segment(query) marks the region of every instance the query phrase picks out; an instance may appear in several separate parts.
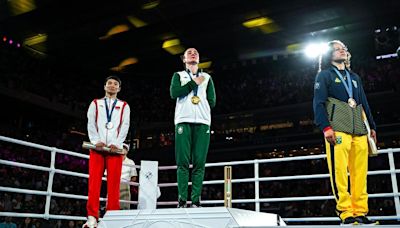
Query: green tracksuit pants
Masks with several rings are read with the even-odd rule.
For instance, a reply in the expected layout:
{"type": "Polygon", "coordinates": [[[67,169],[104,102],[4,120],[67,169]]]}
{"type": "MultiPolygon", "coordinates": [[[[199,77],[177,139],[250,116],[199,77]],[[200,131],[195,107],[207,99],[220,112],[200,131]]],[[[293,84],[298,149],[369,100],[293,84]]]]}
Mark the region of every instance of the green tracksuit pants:
{"type": "Polygon", "coordinates": [[[179,200],[182,201],[187,201],[189,176],[189,166],[191,161],[193,165],[192,174],[192,187],[191,198],[192,202],[199,202],[201,194],[204,176],[206,159],[208,151],[210,139],[210,126],[204,124],[186,123],[180,123],[175,126],[175,154],[177,166],[177,177],[179,200]]]}

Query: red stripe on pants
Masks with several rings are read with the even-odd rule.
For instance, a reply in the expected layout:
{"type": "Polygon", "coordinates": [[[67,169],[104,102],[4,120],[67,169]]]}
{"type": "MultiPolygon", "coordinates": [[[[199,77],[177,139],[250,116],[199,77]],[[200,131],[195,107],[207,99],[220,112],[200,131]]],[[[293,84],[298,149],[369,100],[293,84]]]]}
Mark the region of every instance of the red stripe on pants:
{"type": "Polygon", "coordinates": [[[87,215],[90,216],[99,217],[100,195],[102,181],[102,177],[104,173],[104,169],[107,168],[107,194],[108,192],[107,210],[119,210],[119,190],[121,174],[123,155],[107,155],[99,153],[93,150],[90,150],[89,169],[89,176],[87,210],[87,215]]]}

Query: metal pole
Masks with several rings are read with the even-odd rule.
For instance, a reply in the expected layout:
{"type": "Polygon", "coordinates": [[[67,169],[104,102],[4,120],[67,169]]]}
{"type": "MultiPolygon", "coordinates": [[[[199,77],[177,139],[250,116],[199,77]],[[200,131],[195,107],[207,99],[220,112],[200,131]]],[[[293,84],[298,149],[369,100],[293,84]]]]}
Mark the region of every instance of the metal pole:
{"type": "Polygon", "coordinates": [[[52,148],[54,149],[51,152],[51,159],[49,176],[47,190],[46,202],[45,207],[45,211],[44,218],[48,220],[49,218],[50,212],[50,208],[52,192],[52,188],[55,171],[55,164],[56,152],[56,148],[52,148]]]}
{"type": "Polygon", "coordinates": [[[255,184],[254,188],[255,192],[255,210],[258,212],[260,212],[260,205],[259,198],[260,200],[259,191],[259,161],[257,160],[255,160],[254,167],[254,172],[255,184]]]}
{"type": "Polygon", "coordinates": [[[398,191],[397,179],[395,170],[396,170],[393,153],[394,152],[390,151],[388,153],[389,163],[389,167],[391,172],[391,176],[392,188],[394,194],[394,198],[396,213],[397,216],[400,216],[400,203],[398,195],[399,192],[398,191]]]}
{"type": "Polygon", "coordinates": [[[224,169],[224,206],[230,208],[232,207],[232,181],[231,183],[232,177],[232,167],[230,166],[225,166],[224,169]]]}

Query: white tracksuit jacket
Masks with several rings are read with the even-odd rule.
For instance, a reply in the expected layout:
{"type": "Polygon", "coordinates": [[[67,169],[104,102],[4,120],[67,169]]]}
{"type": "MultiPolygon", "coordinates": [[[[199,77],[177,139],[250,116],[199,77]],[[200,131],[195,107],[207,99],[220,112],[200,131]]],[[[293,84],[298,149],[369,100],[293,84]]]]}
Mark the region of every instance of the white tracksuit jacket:
{"type": "Polygon", "coordinates": [[[113,124],[113,129],[106,129],[107,118],[106,109],[105,105],[107,104],[110,112],[115,99],[102,98],[93,100],[89,107],[87,114],[88,120],[88,126],[87,124],[89,138],[91,143],[94,144],[101,142],[105,143],[107,146],[114,145],[121,149],[123,148],[123,143],[125,140],[129,129],[130,121],[130,108],[127,102],[117,99],[117,102],[111,116],[111,121],[113,124]]]}

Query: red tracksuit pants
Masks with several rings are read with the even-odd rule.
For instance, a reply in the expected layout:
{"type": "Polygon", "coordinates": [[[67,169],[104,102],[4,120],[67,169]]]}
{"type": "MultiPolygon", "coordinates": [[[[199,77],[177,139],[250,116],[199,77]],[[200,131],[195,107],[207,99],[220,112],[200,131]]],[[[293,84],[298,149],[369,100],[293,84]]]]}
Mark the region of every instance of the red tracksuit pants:
{"type": "Polygon", "coordinates": [[[121,172],[123,157],[122,155],[110,155],[99,153],[93,150],[90,150],[89,169],[89,176],[87,210],[87,215],[90,216],[99,217],[100,195],[102,180],[105,168],[107,169],[107,191],[108,197],[107,202],[107,206],[106,210],[120,210],[119,198],[120,182],[121,172]]]}

